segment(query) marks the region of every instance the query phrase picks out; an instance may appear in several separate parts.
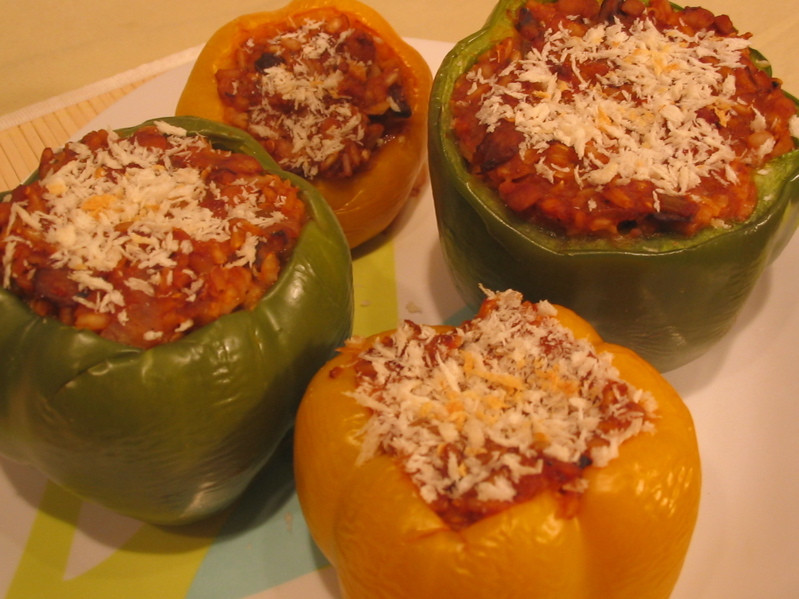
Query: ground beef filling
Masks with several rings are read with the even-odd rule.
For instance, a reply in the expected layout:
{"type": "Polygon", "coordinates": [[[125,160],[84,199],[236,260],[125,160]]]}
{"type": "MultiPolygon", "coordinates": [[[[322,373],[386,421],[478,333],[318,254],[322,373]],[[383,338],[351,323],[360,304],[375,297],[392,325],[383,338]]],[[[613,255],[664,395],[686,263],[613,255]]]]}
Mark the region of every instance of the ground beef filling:
{"type": "Polygon", "coordinates": [[[515,213],[567,236],[648,236],[661,233],[692,235],[708,227],[723,227],[748,219],[758,202],[753,175],[766,161],[794,149],[793,135],[799,135],[795,105],[780,88],[780,83],[754,65],[745,36],[737,33],[727,16],[716,16],[701,7],[676,10],[665,0],[652,0],[647,7],[640,1],[561,0],[554,3],[530,2],[520,10],[515,34],[492,47],[458,80],[451,101],[454,135],[470,170],[489,184],[515,213]]]}
{"type": "Polygon", "coordinates": [[[406,322],[393,334],[368,347],[354,339],[345,350],[353,353],[357,384],[354,398],[371,413],[363,434],[361,460],[384,453],[395,457],[416,485],[422,498],[455,530],[547,491],[558,499],[560,517],[574,517],[588,482],[584,475],[588,467],[604,467],[617,456],[623,441],[650,430],[656,418],[656,404],[650,394],[634,388],[619,377],[608,354],[598,353],[588,341],[576,339],[555,317],[550,304],[523,302],[520,294],[512,291],[489,295],[478,316],[457,328],[439,329],[406,322]]]}
{"type": "Polygon", "coordinates": [[[228,122],[246,130],[259,140],[282,167],[310,179],[321,178],[347,178],[365,168],[374,154],[386,140],[401,133],[410,114],[406,93],[405,68],[398,56],[380,37],[356,20],[332,8],[322,8],[302,14],[290,22],[265,24],[235,50],[235,68],[219,69],[216,75],[219,95],[225,106],[225,117],[228,122]]]}
{"type": "Polygon", "coordinates": [[[68,143],[61,151],[46,150],[41,157],[38,181],[17,187],[0,205],[0,252],[4,287],[22,297],[36,313],[132,346],[144,348],[175,340],[231,311],[253,308],[275,281],[292,252],[307,216],[296,187],[263,169],[259,162],[250,156],[214,149],[205,137],[188,135],[184,130],[161,123],[140,129],[126,140],[105,129],[89,133],[81,141],[68,143]]]}

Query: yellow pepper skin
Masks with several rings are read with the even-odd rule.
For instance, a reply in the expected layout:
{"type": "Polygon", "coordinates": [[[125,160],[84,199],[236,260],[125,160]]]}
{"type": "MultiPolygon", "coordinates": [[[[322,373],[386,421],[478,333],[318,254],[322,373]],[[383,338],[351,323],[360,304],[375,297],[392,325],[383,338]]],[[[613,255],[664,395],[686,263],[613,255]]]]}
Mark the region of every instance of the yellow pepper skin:
{"type": "MultiPolygon", "coordinates": [[[[589,484],[575,517],[563,519],[557,515],[557,498],[547,491],[458,531],[449,528],[420,497],[413,482],[392,457],[382,454],[357,465],[360,448],[359,430],[367,423],[368,411],[347,394],[356,388],[352,354],[341,352],[314,377],[302,401],[295,427],[295,475],[298,496],[313,539],[338,572],[342,595],[347,599],[498,599],[660,599],[668,597],[677,581],[696,521],[701,487],[700,461],[692,417],[677,393],[651,365],[630,350],[603,342],[587,322],[566,308],[558,307],[558,319],[578,336],[590,339],[600,352],[609,350],[622,377],[637,388],[650,391],[658,403],[654,432],[636,435],[621,445],[620,455],[603,468],[588,467],[584,472],[589,484]]],[[[367,339],[370,346],[378,335],[367,339]]]]}
{"type": "Polygon", "coordinates": [[[282,8],[272,11],[244,15],[226,24],[211,36],[198,57],[176,107],[176,114],[198,116],[224,123],[224,106],[217,92],[216,73],[233,65],[234,52],[252,33],[268,23],[282,23],[295,16],[324,7],[333,8],[359,22],[393,48],[405,67],[408,86],[406,93],[411,112],[402,134],[389,139],[372,158],[372,164],[352,177],[345,179],[315,179],[311,181],[334,209],[351,248],[362,244],[387,228],[410,198],[427,179],[427,125],[428,103],[432,82],[432,73],[425,59],[398,35],[379,13],[355,0],[294,0],[282,8]]]}

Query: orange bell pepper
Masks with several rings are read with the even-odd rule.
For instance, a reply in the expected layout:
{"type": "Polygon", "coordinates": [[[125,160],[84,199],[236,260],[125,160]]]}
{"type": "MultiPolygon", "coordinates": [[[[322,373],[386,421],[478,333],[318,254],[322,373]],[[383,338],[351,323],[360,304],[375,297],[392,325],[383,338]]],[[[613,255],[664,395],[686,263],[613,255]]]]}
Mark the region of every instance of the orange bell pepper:
{"type": "Polygon", "coordinates": [[[350,20],[359,23],[390,47],[402,63],[407,84],[404,90],[410,113],[398,135],[387,137],[367,168],[347,178],[309,178],[334,209],[351,247],[358,246],[387,228],[408,200],[426,179],[428,101],[432,82],[430,67],[421,55],[398,35],[379,13],[355,0],[294,0],[278,10],[244,15],[226,24],[212,35],[203,48],[192,70],[176,107],[176,114],[200,116],[214,121],[232,124],[225,116],[225,107],[218,93],[216,75],[218,71],[234,66],[237,48],[266,25],[286,22],[292,19],[320,11],[324,14],[344,13],[350,20]]]}
{"type": "MultiPolygon", "coordinates": [[[[700,462],[692,417],[678,394],[653,367],[629,350],[603,341],[587,322],[568,309],[556,306],[556,318],[578,337],[588,339],[598,352],[609,352],[622,379],[637,389],[648,391],[657,403],[653,431],[640,432],[622,443],[617,457],[602,467],[590,465],[582,471],[588,487],[579,498],[575,513],[563,514],[558,493],[548,489],[461,528],[449,526],[424,500],[398,458],[383,452],[360,462],[362,431],[371,413],[352,397],[356,388],[355,351],[364,351],[391,333],[372,336],[334,357],[313,379],[302,401],[295,427],[295,472],[297,493],[310,531],[319,548],[337,570],[343,597],[350,599],[440,599],[447,596],[465,599],[651,599],[668,597],[679,576],[696,521],[700,495],[700,462]]],[[[435,327],[439,331],[449,331],[452,327],[435,327]]]]}

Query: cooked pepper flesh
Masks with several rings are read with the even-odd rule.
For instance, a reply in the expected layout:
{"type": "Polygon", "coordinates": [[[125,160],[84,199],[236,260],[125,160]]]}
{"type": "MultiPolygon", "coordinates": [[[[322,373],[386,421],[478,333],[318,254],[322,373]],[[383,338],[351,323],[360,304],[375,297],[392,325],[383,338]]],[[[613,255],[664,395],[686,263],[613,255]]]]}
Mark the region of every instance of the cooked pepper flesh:
{"type": "MultiPolygon", "coordinates": [[[[437,513],[437,502],[429,503],[410,473],[413,466],[396,451],[363,452],[375,403],[382,401],[378,392],[369,405],[358,400],[359,378],[375,376],[357,355],[371,351],[387,356],[386,340],[404,334],[401,329],[355,341],[317,373],[302,400],[295,431],[295,475],[298,495],[313,539],[336,568],[343,596],[355,599],[376,597],[432,599],[440,597],[567,599],[575,598],[668,597],[679,575],[697,516],[701,476],[698,449],[690,413],[680,398],[659,373],[631,351],[603,342],[587,322],[560,306],[555,317],[579,339],[589,340],[599,354],[609,352],[621,378],[634,388],[650,392],[656,403],[653,430],[641,432],[621,443],[618,456],[602,467],[586,466],[582,472],[587,488],[576,498],[565,499],[556,485],[468,521],[449,520],[447,511],[437,513]]],[[[434,342],[425,356],[434,364],[438,348],[458,343],[460,331],[452,327],[435,327],[434,342]]],[[[414,385],[404,387],[409,402],[424,402],[428,395],[414,395],[414,385]]],[[[445,424],[430,417],[413,424],[434,429],[445,424]]],[[[387,370],[406,368],[405,361],[388,360],[387,370]]],[[[469,389],[450,400],[468,402],[469,389]]],[[[419,462],[413,462],[422,478],[426,475],[419,462]]],[[[415,411],[404,414],[413,422],[415,411]]]]}
{"type": "MultiPolygon", "coordinates": [[[[132,517],[159,524],[180,524],[206,517],[229,506],[243,492],[291,428],[299,398],[312,375],[351,332],[353,307],[350,251],[342,232],[328,205],[306,181],[282,171],[255,140],[238,129],[194,117],[157,119],[211,139],[216,146],[253,156],[267,169],[298,187],[309,218],[278,280],[253,308],[229,313],[176,341],[141,350],[36,314],[17,296],[0,288],[0,353],[6,357],[0,364],[0,450],[5,456],[35,466],[56,483],[82,497],[132,517]]],[[[119,132],[125,137],[142,127],[137,126],[119,132]]]]}
{"type": "MultiPolygon", "coordinates": [[[[703,230],[689,237],[677,234],[616,238],[562,235],[514,214],[487,184],[469,171],[452,133],[453,119],[450,103],[457,80],[486,51],[514,33],[524,1],[500,0],[482,29],[458,43],[445,58],[434,82],[429,125],[431,178],[440,238],[445,259],[461,296],[475,308],[482,302],[480,284],[494,289],[515,288],[533,300],[545,299],[575,310],[591,322],[605,339],[632,348],[662,371],[674,369],[701,356],[726,335],[761,274],[789,242],[799,222],[799,151],[794,150],[770,161],[753,176],[759,198],[753,214],[743,223],[703,230]]],[[[758,56],[757,65],[767,69],[767,62],[758,56]]]]}
{"type": "Polygon", "coordinates": [[[244,15],[223,26],[209,39],[194,66],[176,108],[176,114],[190,114],[244,128],[254,133],[285,167],[309,177],[335,211],[351,247],[359,246],[387,228],[426,179],[426,123],[432,75],[428,64],[417,50],[400,37],[379,13],[356,0],[294,0],[279,10],[244,15]],[[311,125],[313,113],[324,114],[321,123],[311,125]],[[309,87],[304,76],[309,71],[316,78],[309,87]],[[312,40],[299,46],[296,34],[312,40]],[[311,98],[311,109],[301,101],[311,98]]]}

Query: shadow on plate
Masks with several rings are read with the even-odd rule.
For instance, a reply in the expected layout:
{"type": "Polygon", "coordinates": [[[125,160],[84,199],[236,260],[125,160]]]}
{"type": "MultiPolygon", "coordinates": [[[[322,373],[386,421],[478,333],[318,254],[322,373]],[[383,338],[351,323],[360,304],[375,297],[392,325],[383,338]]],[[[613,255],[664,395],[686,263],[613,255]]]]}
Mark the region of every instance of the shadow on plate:
{"type": "MultiPolygon", "coordinates": [[[[140,521],[121,515],[101,506],[84,501],[70,492],[49,481],[46,476],[30,465],[18,463],[0,455],[0,469],[17,500],[56,519],[75,525],[85,535],[104,545],[118,546],[121,529],[131,531],[142,526],[140,521]],[[42,500],[47,492],[47,501],[42,500]]],[[[181,526],[154,526],[163,531],[187,537],[213,536],[224,521],[224,529],[233,535],[246,528],[258,526],[278,512],[292,496],[294,491],[291,456],[292,449],[291,436],[287,435],[270,460],[252,482],[244,494],[232,506],[220,513],[198,522],[181,526]]]]}
{"type": "Polygon", "coordinates": [[[683,397],[688,397],[713,384],[714,380],[725,367],[733,347],[740,343],[747,343],[747,351],[756,351],[748,337],[752,337],[751,325],[758,315],[768,303],[771,287],[772,269],[767,269],[757,283],[745,303],[732,327],[722,339],[706,353],[695,360],[675,370],[665,373],[668,380],[683,397]]]}

